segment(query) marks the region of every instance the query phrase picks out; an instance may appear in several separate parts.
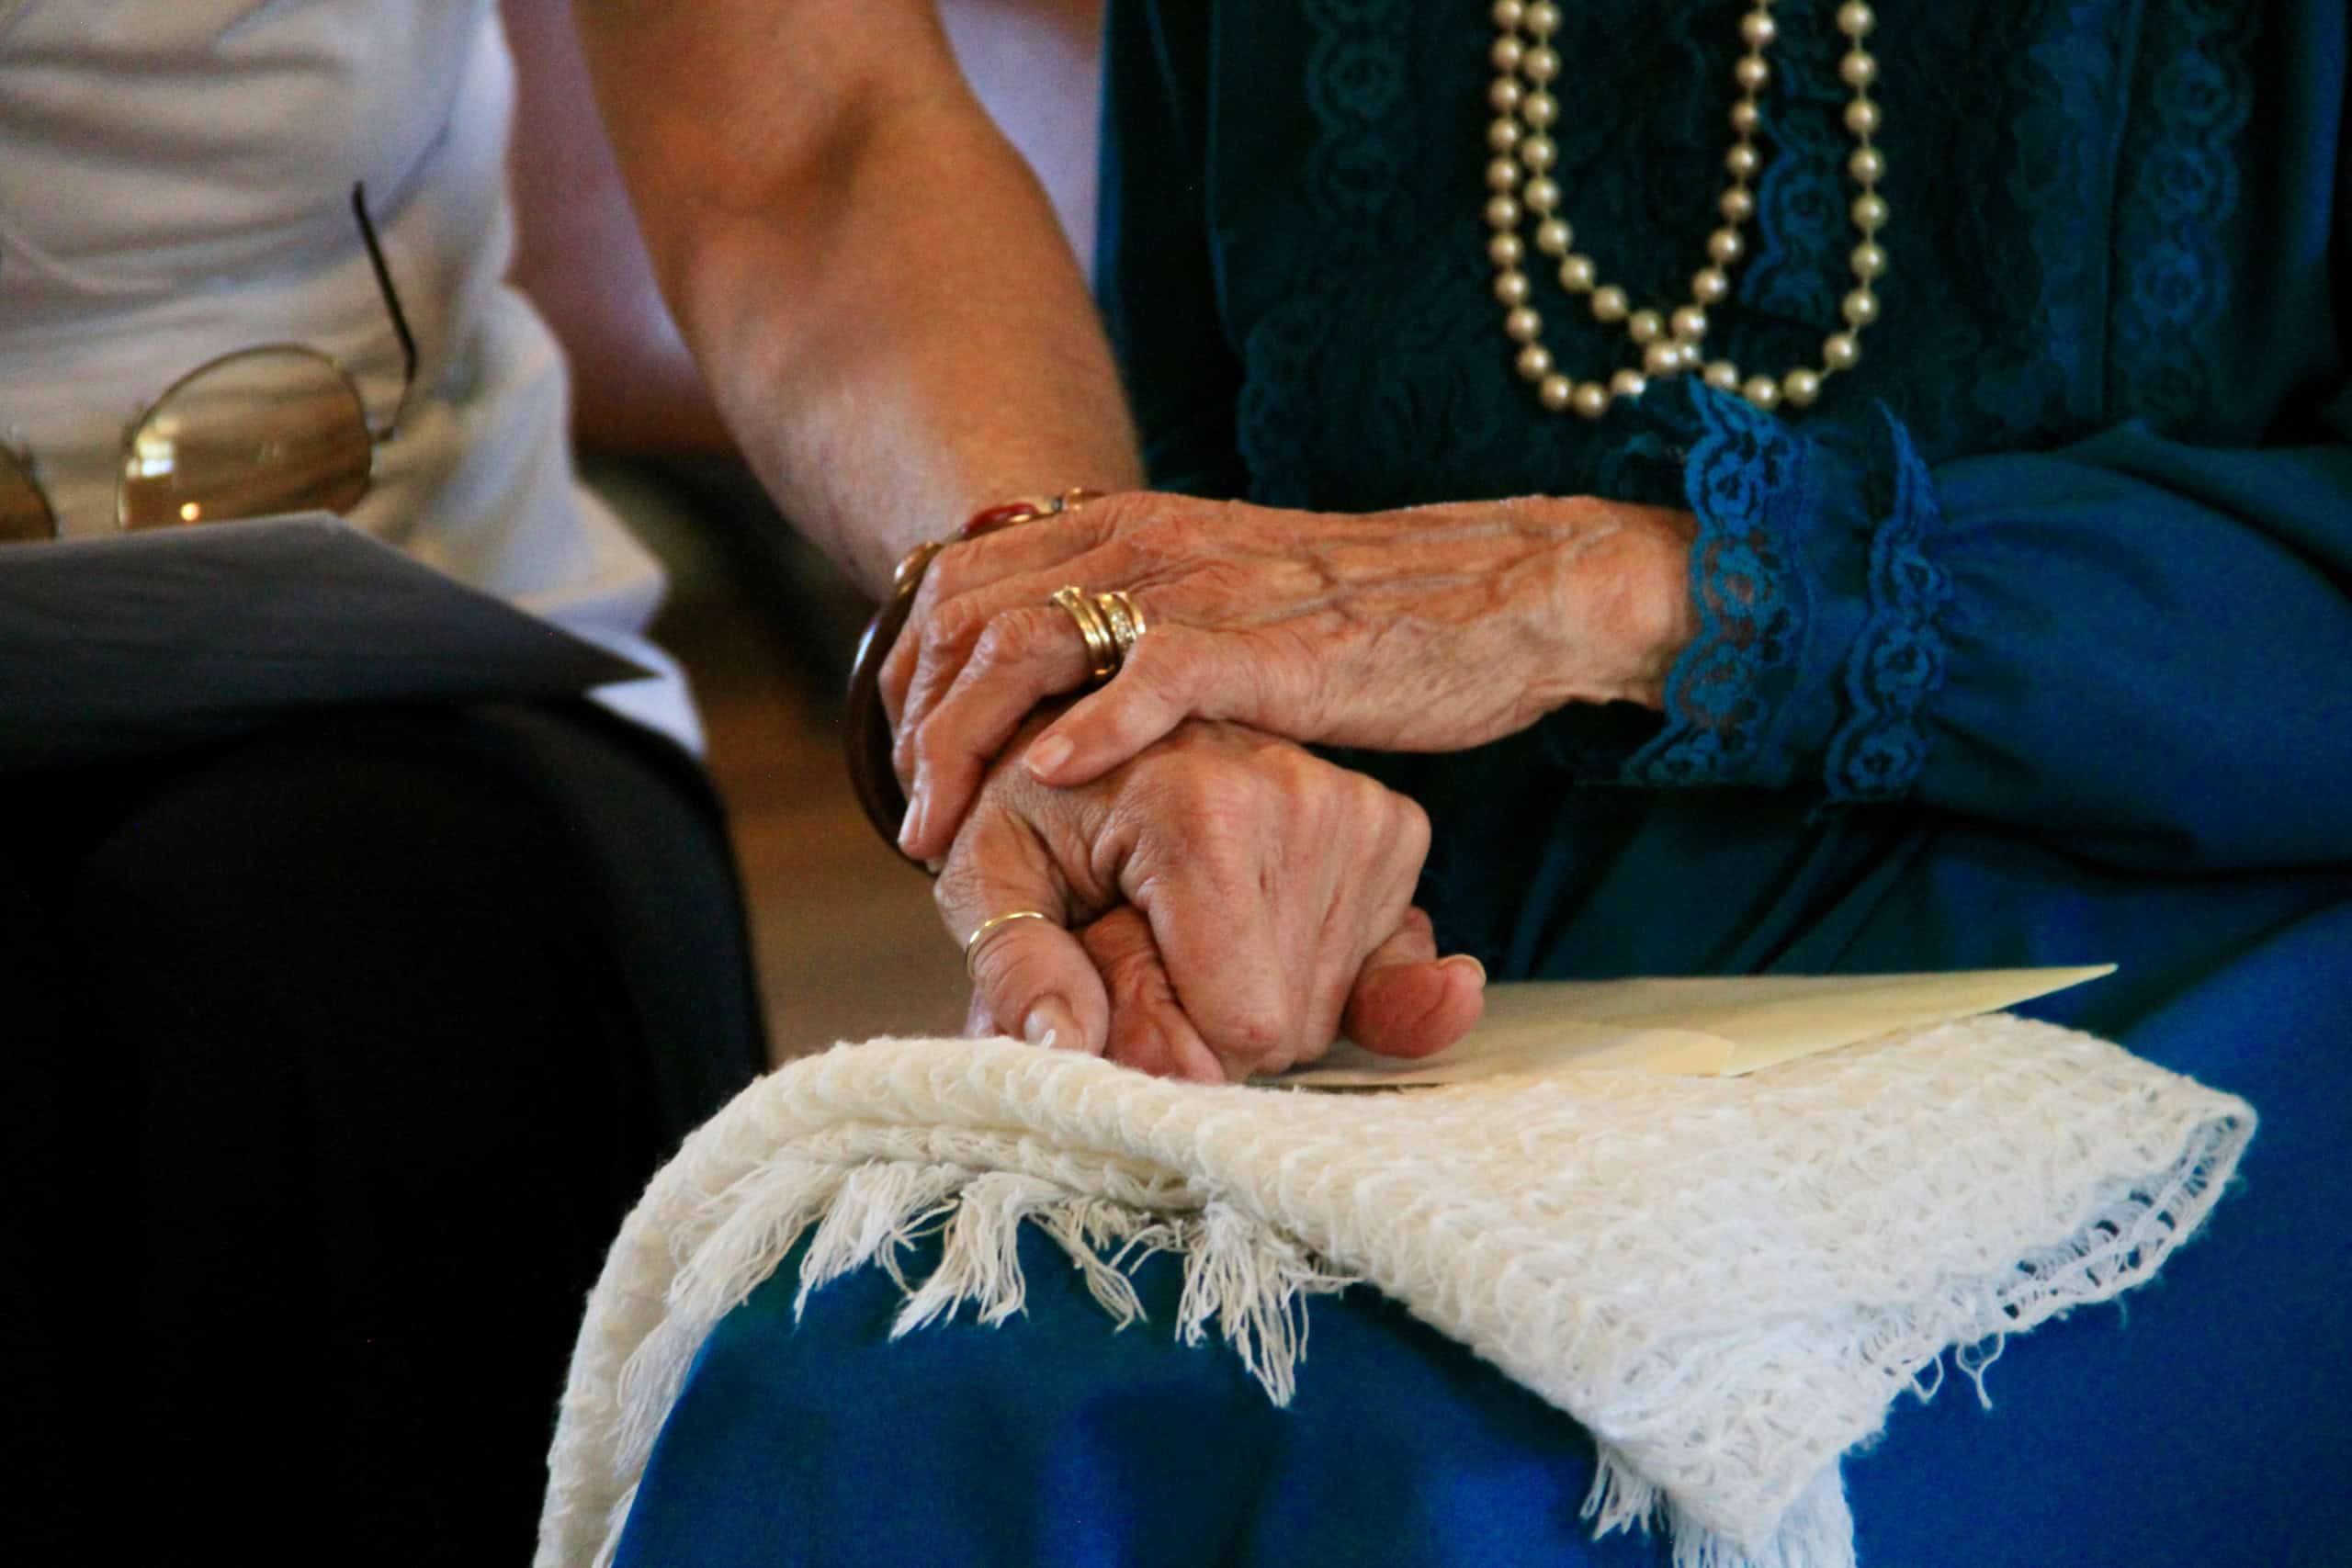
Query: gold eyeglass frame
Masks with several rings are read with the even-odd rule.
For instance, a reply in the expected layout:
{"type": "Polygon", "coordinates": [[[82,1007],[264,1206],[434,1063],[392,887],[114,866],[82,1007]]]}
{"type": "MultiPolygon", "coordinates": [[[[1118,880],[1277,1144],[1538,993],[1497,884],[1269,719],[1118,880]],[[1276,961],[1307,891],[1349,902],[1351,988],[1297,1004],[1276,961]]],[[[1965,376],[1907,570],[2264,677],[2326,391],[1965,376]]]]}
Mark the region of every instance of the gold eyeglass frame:
{"type": "MultiPolygon", "coordinates": [[[[264,513],[236,513],[228,518],[196,516],[135,525],[130,518],[131,476],[141,440],[161,411],[190,386],[227,367],[262,355],[297,355],[323,365],[348,395],[368,445],[368,465],[356,493],[336,512],[356,505],[374,487],[380,451],[396,436],[415,383],[420,355],[367,205],[365,183],[353,186],[351,207],[383,302],[402,355],[403,381],[390,415],[380,429],[371,420],[357,379],[338,357],[311,344],[287,342],[259,344],[211,357],[178,377],[142,406],[125,430],[116,468],[115,521],[119,532],[142,531],[264,513]]],[[[0,442],[0,464],[6,464],[42,510],[51,541],[63,536],[54,501],[40,479],[32,454],[0,442]]],[[[39,538],[11,541],[0,536],[0,548],[10,543],[40,543],[39,538]]]]}

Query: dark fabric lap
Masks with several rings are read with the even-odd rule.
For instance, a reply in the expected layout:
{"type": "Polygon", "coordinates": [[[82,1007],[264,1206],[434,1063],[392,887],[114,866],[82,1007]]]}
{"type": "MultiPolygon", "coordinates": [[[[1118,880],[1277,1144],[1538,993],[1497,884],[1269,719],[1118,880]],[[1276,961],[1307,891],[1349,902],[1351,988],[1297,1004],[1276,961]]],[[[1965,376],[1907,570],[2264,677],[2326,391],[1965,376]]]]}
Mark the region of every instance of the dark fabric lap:
{"type": "Polygon", "coordinates": [[[0,928],[14,1040],[8,1135],[18,1181],[10,1248],[34,1332],[5,1356],[13,1374],[45,1391],[54,1425],[28,1442],[58,1482],[8,1529],[167,1562],[230,1549],[259,1559],[472,1562],[526,1552],[562,1365],[582,1298],[622,1212],[678,1137],[759,1069],[762,1047],[731,861],[707,784],[675,749],[584,705],[340,712],[161,761],[0,780],[0,928]],[[117,1506],[120,1484],[136,1469],[141,1507],[117,1506]]]}

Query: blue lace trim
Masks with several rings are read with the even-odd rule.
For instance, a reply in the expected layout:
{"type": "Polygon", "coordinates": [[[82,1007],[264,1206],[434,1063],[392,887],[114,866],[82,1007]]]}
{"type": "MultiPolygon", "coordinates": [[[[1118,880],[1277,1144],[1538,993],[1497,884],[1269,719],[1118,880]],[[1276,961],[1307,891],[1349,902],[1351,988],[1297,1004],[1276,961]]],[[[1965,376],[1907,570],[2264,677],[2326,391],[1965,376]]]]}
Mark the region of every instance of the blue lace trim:
{"type": "Polygon", "coordinates": [[[1930,743],[1921,710],[1945,682],[1949,652],[1939,620],[1953,592],[1951,575],[1924,547],[1941,519],[1931,479],[1903,425],[1890,414],[1885,416],[1894,454],[1895,489],[1892,513],[1874,531],[1871,550],[1869,617],[1848,659],[1842,681],[1851,711],[1831,739],[1823,773],[1833,801],[1868,802],[1898,799],[1911,792],[1925,765],[1930,743]]]}
{"type": "Polygon", "coordinates": [[[1686,495],[1699,525],[1690,557],[1690,581],[1702,626],[1668,676],[1665,728],[1624,765],[1624,782],[1654,788],[1730,782],[1763,753],[1804,625],[1802,578],[1783,553],[1812,488],[1804,446],[1786,426],[1739,400],[1702,390],[1695,396],[1703,433],[1691,450],[1685,469],[1686,495]]]}
{"type": "Polygon", "coordinates": [[[2142,56],[2155,67],[2142,89],[2148,113],[2139,120],[2125,159],[2127,184],[2115,254],[2131,259],[2113,298],[2115,344],[2109,367],[2111,406],[2165,429],[2179,428],[2211,408],[2213,371],[2203,339],[2231,294],[2231,269],[2220,242],[2224,225],[2240,206],[2241,173],[2232,149],[2252,116],[2254,95],[2247,53],[2260,21],[2260,7],[2182,0],[2179,4],[2152,7],[2143,25],[2142,56]]]}
{"type": "MultiPolygon", "coordinates": [[[[1903,423],[1883,409],[1892,492],[1887,510],[1857,503],[1849,511],[1825,493],[1824,465],[1836,463],[1823,449],[1738,398],[1698,390],[1693,397],[1701,431],[1684,467],[1685,490],[1697,524],[1689,576],[1702,629],[1668,677],[1664,728],[1623,765],[1623,782],[1646,787],[1785,784],[1808,765],[1819,735],[1782,734],[1800,704],[1795,700],[1810,637],[1825,643],[1814,659],[1838,658],[1841,704],[1834,720],[1806,718],[1830,730],[1820,763],[1827,800],[1854,803],[1899,799],[1915,788],[1931,749],[1926,708],[1945,680],[1950,656],[1940,622],[1954,592],[1950,572],[1928,552],[1942,521],[1931,475],[1903,423]],[[1853,527],[1868,526],[1867,611],[1826,616],[1858,627],[1841,656],[1832,644],[1844,631],[1815,629],[1821,583],[1801,544],[1808,536],[1853,527]]],[[[1831,553],[1852,547],[1832,539],[1831,553]]]]}

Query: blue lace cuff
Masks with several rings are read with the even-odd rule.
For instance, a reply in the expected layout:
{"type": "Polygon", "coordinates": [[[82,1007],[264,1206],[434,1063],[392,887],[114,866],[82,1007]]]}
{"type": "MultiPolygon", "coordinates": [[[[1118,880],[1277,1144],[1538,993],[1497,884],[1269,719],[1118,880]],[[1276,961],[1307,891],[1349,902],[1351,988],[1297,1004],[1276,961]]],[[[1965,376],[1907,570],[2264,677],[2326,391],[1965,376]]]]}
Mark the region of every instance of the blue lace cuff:
{"type": "Polygon", "coordinates": [[[1624,764],[1623,782],[1650,788],[1727,784],[1776,789],[1816,781],[1833,802],[1898,799],[1915,785],[1929,750],[1925,707],[1942,683],[1947,658],[1938,618],[1951,595],[1951,578],[1928,552],[1939,520],[1933,483],[1902,424],[1888,415],[1885,448],[1862,461],[1800,434],[1738,399],[1702,389],[1694,395],[1701,433],[1684,465],[1684,490],[1698,524],[1689,574],[1701,629],[1668,677],[1662,729],[1624,764]]]}

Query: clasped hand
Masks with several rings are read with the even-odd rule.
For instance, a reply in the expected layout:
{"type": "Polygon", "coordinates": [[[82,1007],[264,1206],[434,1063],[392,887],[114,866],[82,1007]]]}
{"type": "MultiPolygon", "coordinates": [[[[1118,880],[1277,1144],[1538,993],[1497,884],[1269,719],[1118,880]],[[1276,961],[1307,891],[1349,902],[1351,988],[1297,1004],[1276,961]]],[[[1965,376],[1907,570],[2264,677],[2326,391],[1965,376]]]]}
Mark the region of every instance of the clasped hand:
{"type": "Polygon", "coordinates": [[[1149,1069],[1206,1078],[1272,1069],[1322,1051],[1340,1025],[1367,1047],[1410,1053],[1442,1048],[1476,1021],[1480,976],[1471,964],[1437,964],[1426,919],[1409,908],[1428,835],[1418,809],[1371,781],[1313,758],[1296,741],[1414,750],[1462,750],[1511,733],[1567,701],[1657,701],[1668,668],[1694,628],[1685,581],[1692,525],[1686,513],[1582,500],[1530,499],[1347,517],[1138,493],[957,546],[937,558],[881,681],[910,806],[899,843],[917,857],[947,856],[940,899],[958,935],[1007,908],[1035,908],[1069,918],[1078,936],[1028,921],[982,948],[973,1023],[1097,1049],[1149,1069]],[[1037,705],[1085,687],[1092,670],[1084,642],[1050,594],[1062,584],[1130,592],[1151,626],[1114,680],[1058,714],[1037,705]]]}
{"type": "Polygon", "coordinates": [[[1428,919],[1410,904],[1430,834],[1426,817],[1412,802],[1286,741],[1234,725],[1194,721],[1085,786],[1048,788],[1010,760],[993,769],[942,868],[934,894],[948,928],[960,936],[1008,909],[1039,910],[1049,919],[1006,923],[976,952],[971,1027],[1016,1033],[1040,1045],[1082,1049],[1157,1074],[1216,1083],[1279,1070],[1324,1049],[1341,1030],[1370,1050],[1420,1055],[1455,1041],[1479,1016],[1484,975],[1471,959],[1438,960],[1428,919]]]}

